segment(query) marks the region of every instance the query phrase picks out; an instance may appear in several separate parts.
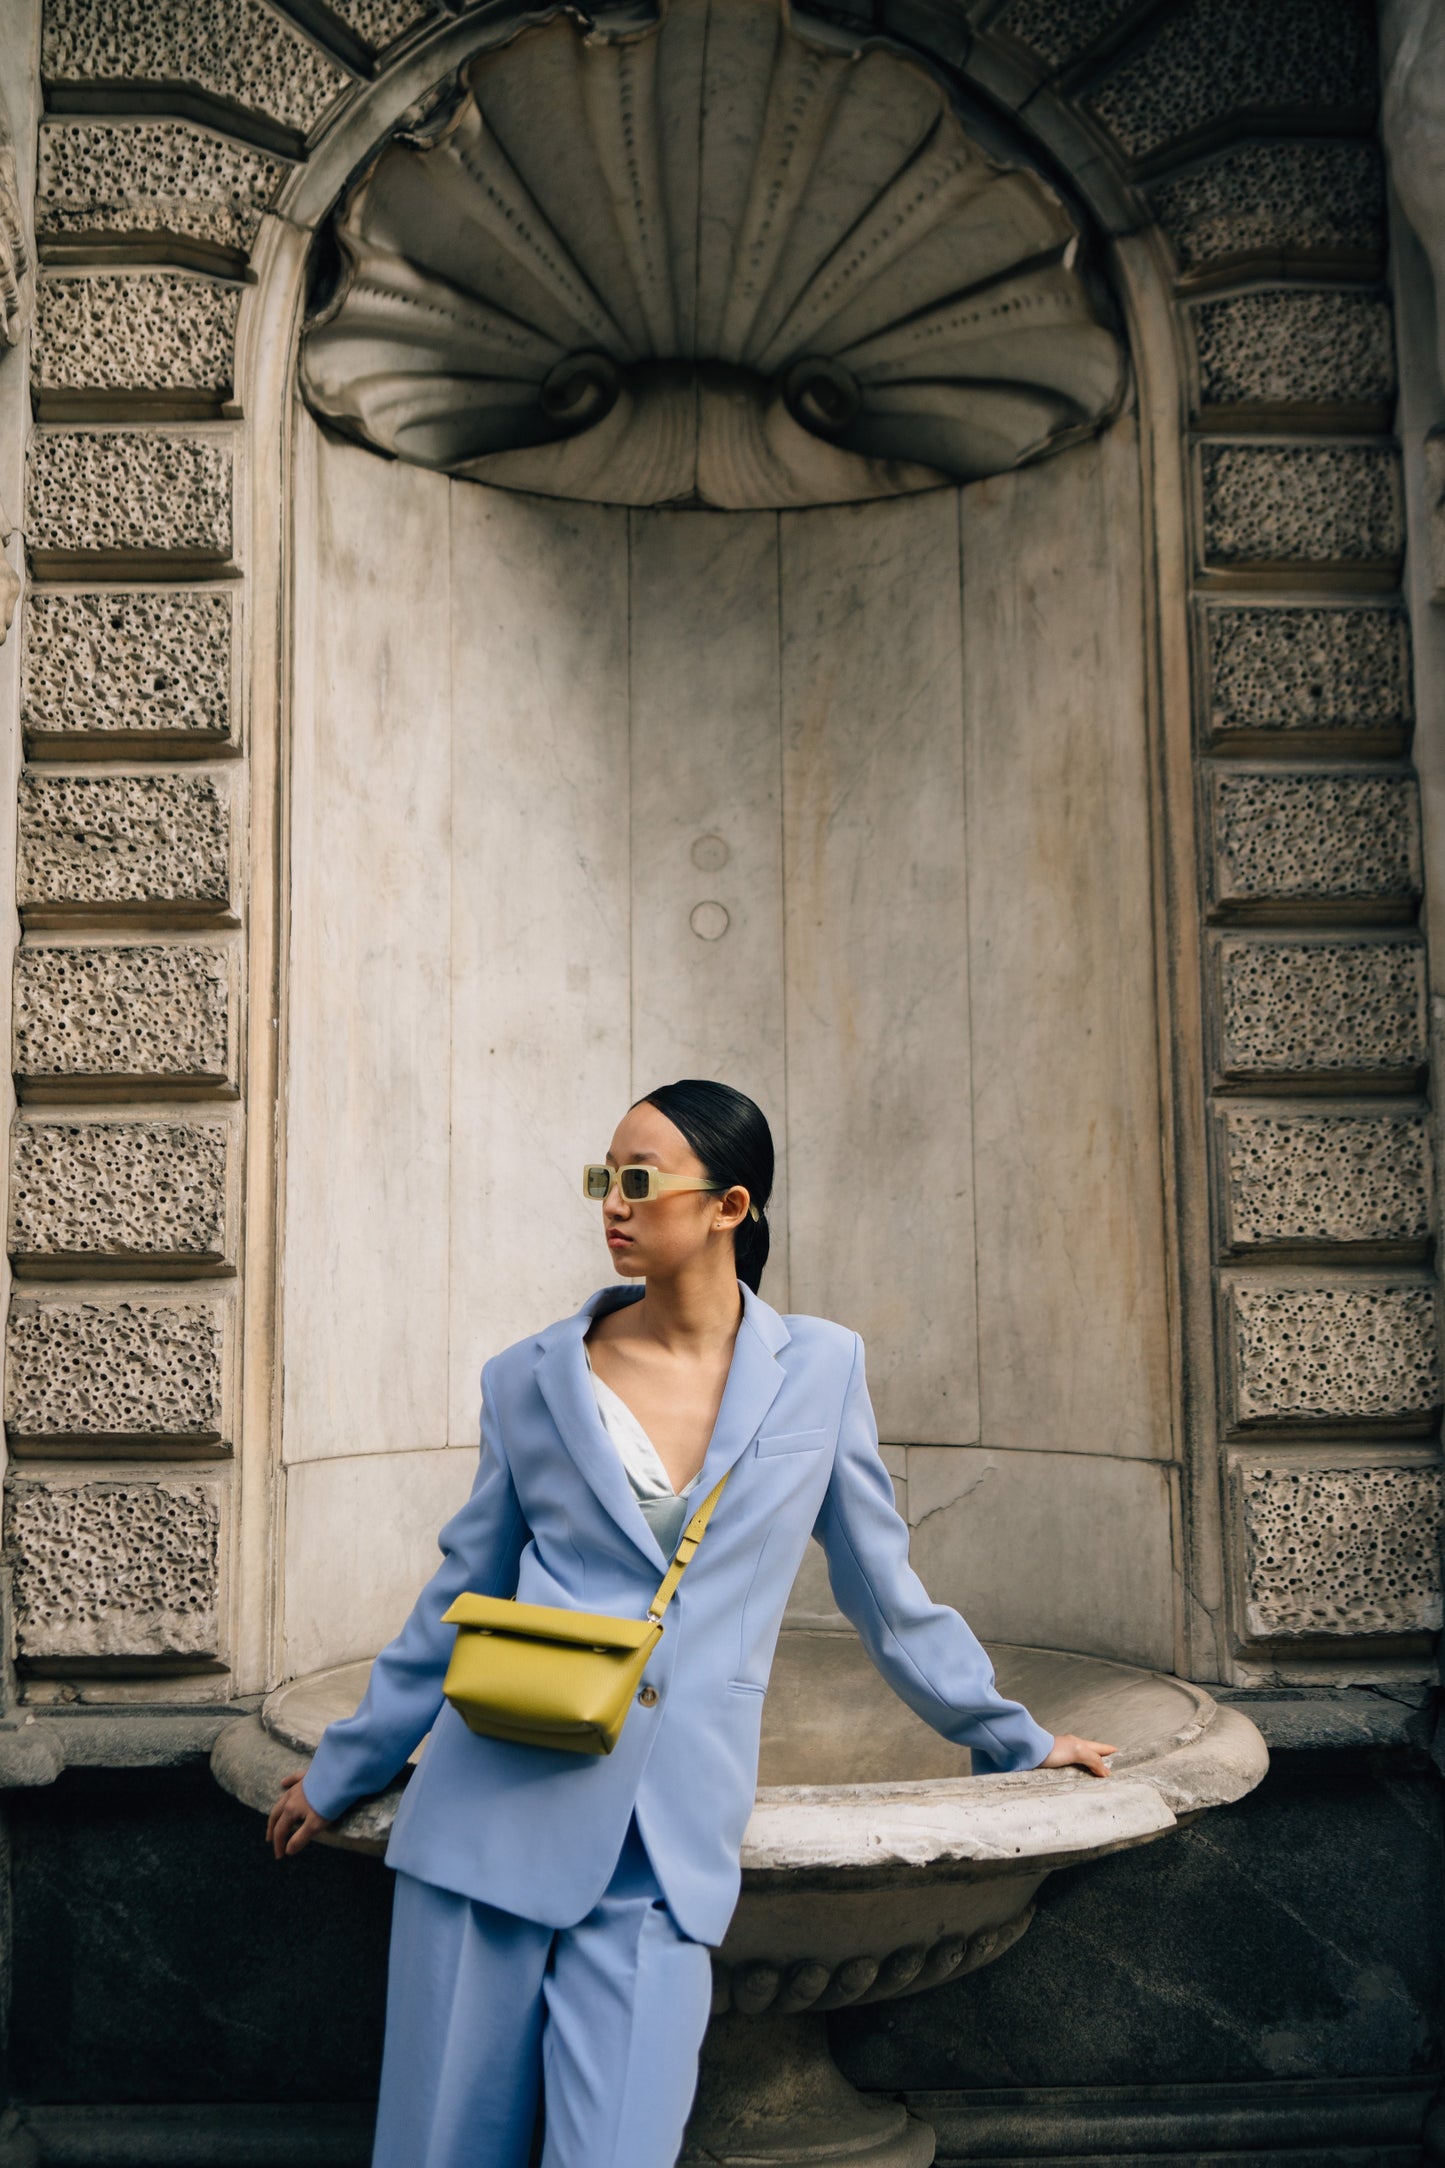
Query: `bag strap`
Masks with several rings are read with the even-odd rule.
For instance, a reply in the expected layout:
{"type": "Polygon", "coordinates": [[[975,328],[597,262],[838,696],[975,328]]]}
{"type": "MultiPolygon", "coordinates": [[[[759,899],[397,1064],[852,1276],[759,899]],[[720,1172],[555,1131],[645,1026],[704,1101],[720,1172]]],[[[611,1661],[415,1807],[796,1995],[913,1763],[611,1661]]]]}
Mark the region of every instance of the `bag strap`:
{"type": "Polygon", "coordinates": [[[647,1614],[648,1622],[660,1623],[662,1614],[673,1597],[685,1569],[698,1547],[731,1472],[730,1468],[719,1480],[690,1519],[679,1540],[673,1560],[657,1591],[647,1614]]]}

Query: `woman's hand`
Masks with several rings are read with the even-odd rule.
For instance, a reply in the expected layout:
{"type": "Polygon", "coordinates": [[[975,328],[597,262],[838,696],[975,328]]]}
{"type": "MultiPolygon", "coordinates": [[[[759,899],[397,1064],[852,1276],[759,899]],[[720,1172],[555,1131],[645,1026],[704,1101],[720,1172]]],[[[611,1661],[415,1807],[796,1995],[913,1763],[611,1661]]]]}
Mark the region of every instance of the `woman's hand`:
{"type": "Polygon", "coordinates": [[[1097,1777],[1105,1777],[1111,1774],[1104,1758],[1118,1751],[1114,1746],[1071,1735],[1056,1735],[1052,1750],[1037,1767],[1045,1768],[1082,1767],[1097,1777]]]}
{"type": "Polygon", "coordinates": [[[330,1825],[327,1819],[317,1814],[307,1801],[303,1786],[303,1772],[295,1772],[282,1778],[282,1792],[268,1818],[266,1837],[277,1859],[298,1855],[317,1833],[330,1825]]]}

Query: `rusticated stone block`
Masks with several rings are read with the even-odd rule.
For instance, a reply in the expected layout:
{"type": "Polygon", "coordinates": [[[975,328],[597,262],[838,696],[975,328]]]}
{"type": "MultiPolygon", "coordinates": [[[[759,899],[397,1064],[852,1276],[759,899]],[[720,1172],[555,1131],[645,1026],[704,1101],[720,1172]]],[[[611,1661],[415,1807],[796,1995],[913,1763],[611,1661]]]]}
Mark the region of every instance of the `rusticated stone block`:
{"type": "Polygon", "coordinates": [[[1310,1244],[1424,1244],[1432,1230],[1431,1156],[1425,1118],[1415,1112],[1357,1114],[1269,1114],[1229,1108],[1222,1119],[1224,1238],[1229,1248],[1267,1250],[1310,1244]]]}
{"type": "Polygon", "coordinates": [[[1130,12],[1135,0],[1010,0],[991,26],[1033,51],[1052,70],[1060,68],[1089,49],[1130,12]]]}
{"type": "Polygon", "coordinates": [[[230,897],[230,821],[228,800],[222,785],[211,775],[71,776],[32,770],[22,775],[20,789],[18,899],[21,905],[62,907],[199,905],[222,910],[230,897]]]}
{"type": "Polygon", "coordinates": [[[13,1066],[20,1079],[33,1080],[137,1079],[222,1085],[233,1079],[227,951],[186,945],[140,947],[26,948],[16,953],[13,1066]]]}
{"type": "Polygon", "coordinates": [[[1391,316],[1388,304],[1369,295],[1339,291],[1273,287],[1202,303],[1193,310],[1203,405],[1383,405],[1393,397],[1395,379],[1391,316]]]}
{"type": "Polygon", "coordinates": [[[44,1450],[75,1444],[129,1446],[172,1443],[197,1448],[220,1443],[224,1435],[224,1314],[221,1302],[169,1301],[155,1297],[81,1301],[17,1296],[12,1303],[7,1331],[5,1424],[12,1441],[44,1450]]]}
{"type": "Polygon", "coordinates": [[[46,238],[177,238],[244,256],[249,253],[263,214],[288,169],[280,160],[196,125],[178,120],[54,120],[44,123],[39,140],[36,215],[37,231],[46,238]]]}
{"type": "Polygon", "coordinates": [[[151,738],[174,735],[190,740],[225,739],[231,730],[233,607],[231,593],[174,589],[143,593],[116,591],[81,594],[32,593],[26,601],[21,723],[29,738],[95,735],[114,740],[132,732],[151,738]]]}
{"type": "Polygon", "coordinates": [[[1442,1488],[1439,1469],[1416,1466],[1303,1468],[1282,1464],[1240,1466],[1235,1477],[1243,1526],[1247,1632],[1255,1640],[1287,1640],[1313,1636],[1392,1637],[1435,1632],[1441,1625],[1440,1543],[1442,1488]]]}
{"type": "Polygon", "coordinates": [[[194,1481],[100,1479],[81,1482],[19,1477],[7,1490],[7,1546],[15,1556],[16,1655],[31,1659],[213,1659],[218,1647],[219,1512],[213,1487],[194,1481]]]}
{"type": "Polygon", "coordinates": [[[1421,877],[1416,786],[1413,776],[1324,773],[1224,773],[1214,776],[1215,897],[1222,904],[1249,905],[1272,901],[1310,902],[1362,900],[1405,903],[1420,893],[1421,877]]]}
{"type": "Polygon", "coordinates": [[[1152,38],[1130,52],[1090,101],[1093,111],[1130,158],[1143,159],[1220,121],[1254,110],[1297,109],[1315,121],[1329,111],[1354,117],[1374,110],[1378,67],[1369,18],[1347,0],[1272,0],[1268,7],[1239,6],[1238,0],[1192,0],[1164,20],[1152,38]]]}
{"type": "Polygon", "coordinates": [[[1394,564],[1404,549],[1398,454],[1388,448],[1372,446],[1205,443],[1200,449],[1203,502],[1203,546],[1207,564],[1221,566],[1267,563],[1284,565],[1394,564]]]}
{"type": "Polygon", "coordinates": [[[21,1123],[12,1135],[10,1249],[18,1263],[44,1264],[52,1260],[221,1263],[228,1250],[228,1134],[222,1126],[145,1120],[21,1123]]]}
{"type": "Polygon", "coordinates": [[[1414,1078],[1426,1060],[1424,951],[1415,942],[1308,942],[1238,939],[1220,943],[1221,1067],[1227,1077],[1261,1079],[1339,1074],[1388,1079],[1414,1078]]]}
{"type": "Polygon", "coordinates": [[[107,0],[103,7],[90,0],[45,0],[41,71],[46,84],[129,86],[137,82],[188,86],[237,107],[261,113],[305,135],[350,81],[345,71],[276,13],[252,0],[212,0],[202,9],[191,0],[107,0]]]}
{"type": "Polygon", "coordinates": [[[148,392],[187,391],[222,397],[232,389],[239,288],[197,274],[136,272],[120,274],[50,274],[40,281],[33,358],[34,381],[40,393],[90,391],[148,392]]]}
{"type": "Polygon", "coordinates": [[[1384,171],[1379,146],[1374,140],[1324,142],[1307,140],[1243,144],[1150,190],[1157,219],[1173,244],[1182,271],[1243,258],[1294,256],[1307,253],[1383,260],[1386,248],[1384,171]]]}
{"type": "Polygon", "coordinates": [[[1232,738],[1245,733],[1341,733],[1390,750],[1405,741],[1412,719],[1408,639],[1404,615],[1389,608],[1210,607],[1204,612],[1208,727],[1217,738],[1232,738]]]}
{"type": "Polygon", "coordinates": [[[1441,1394],[1434,1293],[1428,1286],[1335,1286],[1291,1288],[1237,1284],[1229,1294],[1235,1416],[1239,1426],[1426,1422],[1439,1406],[1441,1394]]]}
{"type": "Polygon", "coordinates": [[[385,50],[402,34],[436,13],[436,0],[331,0],[332,9],[375,51],[385,50]]]}
{"type": "Polygon", "coordinates": [[[233,448],[229,437],[196,437],[150,430],[96,431],[40,428],[32,435],[29,466],[27,539],[32,552],[68,557],[87,554],[175,557],[218,562],[229,558],[232,541],[233,448]]]}

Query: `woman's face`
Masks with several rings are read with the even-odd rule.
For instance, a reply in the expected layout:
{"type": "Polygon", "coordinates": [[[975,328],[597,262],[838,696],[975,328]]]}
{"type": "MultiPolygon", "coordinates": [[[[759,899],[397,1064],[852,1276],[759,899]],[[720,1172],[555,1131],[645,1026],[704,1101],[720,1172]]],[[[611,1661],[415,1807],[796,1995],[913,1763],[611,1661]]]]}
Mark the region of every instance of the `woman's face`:
{"type": "MultiPolygon", "coordinates": [[[[614,1185],[603,1205],[604,1230],[614,1271],[628,1279],[671,1275],[718,1244],[732,1245],[732,1231],[746,1211],[746,1192],[739,1188],[722,1195],[705,1191],[665,1191],[654,1199],[632,1203],[622,1196],[620,1185],[614,1185]]],[[[706,1179],[706,1169],[676,1126],[651,1103],[642,1103],[628,1111],[612,1137],[606,1158],[613,1168],[633,1163],[656,1166],[661,1171],[706,1179]]]]}

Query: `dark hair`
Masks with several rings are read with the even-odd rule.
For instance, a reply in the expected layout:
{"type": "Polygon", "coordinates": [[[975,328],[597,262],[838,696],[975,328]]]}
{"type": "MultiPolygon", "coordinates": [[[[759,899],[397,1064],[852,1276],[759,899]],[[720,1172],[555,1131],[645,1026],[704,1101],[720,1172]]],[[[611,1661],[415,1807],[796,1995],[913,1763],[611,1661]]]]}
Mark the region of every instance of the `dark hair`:
{"type": "Polygon", "coordinates": [[[760,1108],[748,1096],[720,1082],[687,1078],[648,1092],[637,1104],[651,1104],[676,1126],[702,1163],[709,1178],[723,1187],[745,1186],[760,1218],[746,1217],[734,1233],[737,1277],[756,1294],[769,1253],[771,1239],[765,1210],[774,1181],[775,1155],[770,1127],[760,1108]]]}

